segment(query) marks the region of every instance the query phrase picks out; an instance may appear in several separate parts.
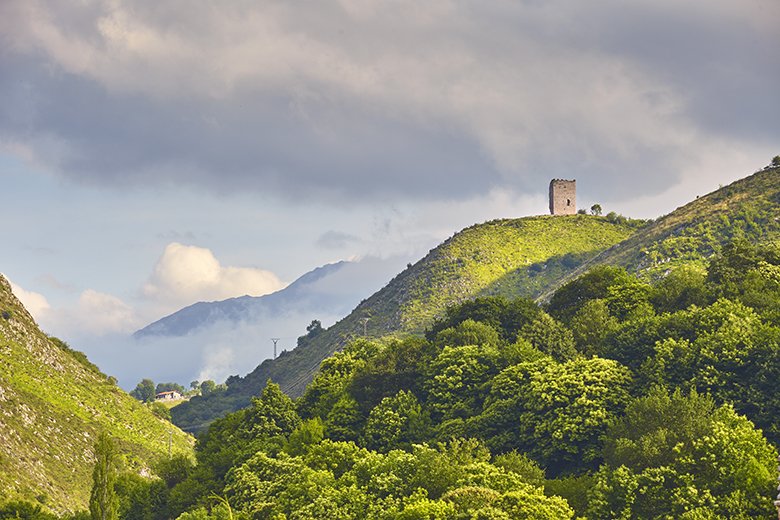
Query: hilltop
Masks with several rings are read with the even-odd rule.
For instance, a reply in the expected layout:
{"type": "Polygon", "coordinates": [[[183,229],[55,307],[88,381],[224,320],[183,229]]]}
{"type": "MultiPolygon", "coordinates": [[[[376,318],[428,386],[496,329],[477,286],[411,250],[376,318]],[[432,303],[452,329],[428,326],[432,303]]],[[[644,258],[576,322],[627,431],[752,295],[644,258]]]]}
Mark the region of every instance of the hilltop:
{"type": "Polygon", "coordinates": [[[394,335],[418,334],[450,305],[482,295],[525,296],[545,301],[558,287],[597,265],[620,265],[645,278],[660,278],[672,268],[685,264],[705,265],[708,258],[734,239],[741,238],[757,243],[777,237],[780,231],[780,167],[768,167],[763,170],[699,198],[645,225],[623,219],[582,215],[555,217],[544,216],[495,221],[476,225],[459,232],[394,278],[387,286],[363,302],[349,315],[298,349],[285,353],[276,360],[266,360],[248,375],[233,382],[226,393],[192,401],[174,410],[173,420],[183,428],[198,430],[215,418],[247,405],[251,396],[259,393],[269,378],[290,395],[300,395],[317,370],[320,362],[354,338],[364,336],[376,338],[394,335]]]}
{"type": "Polygon", "coordinates": [[[143,474],[150,474],[150,465],[168,455],[169,445],[173,454],[188,454],[192,453],[193,439],[168,422],[153,415],[150,410],[117,387],[114,380],[102,373],[80,352],[71,349],[61,341],[46,336],[37,326],[31,316],[12,293],[9,283],[0,275],[0,496],[9,499],[17,498],[35,501],[57,512],[87,509],[92,479],[94,439],[101,430],[117,439],[127,469],[143,474]]]}
{"type": "Polygon", "coordinates": [[[662,277],[671,270],[684,264],[705,267],[708,258],[720,251],[724,245],[738,239],[744,239],[754,243],[768,241],[780,236],[780,168],[775,166],[766,168],[709,194],[698,198],[644,227],[625,240],[571,270],[540,294],[540,299],[545,300],[561,285],[575,278],[596,265],[611,265],[622,266],[646,279],[653,280],[662,277]]]}
{"type": "Polygon", "coordinates": [[[543,216],[498,220],[472,226],[457,233],[392,279],[385,287],[361,303],[345,318],[293,351],[285,352],[275,360],[266,360],[251,373],[231,383],[226,393],[197,398],[171,410],[175,423],[188,430],[197,430],[216,417],[247,405],[251,396],[257,395],[269,378],[280,384],[283,390],[292,395],[299,395],[313,376],[321,362],[351,339],[365,335],[373,338],[419,334],[452,304],[483,295],[523,296],[534,297],[565,273],[628,237],[640,226],[641,222],[582,215],[563,217],[543,216]]]}

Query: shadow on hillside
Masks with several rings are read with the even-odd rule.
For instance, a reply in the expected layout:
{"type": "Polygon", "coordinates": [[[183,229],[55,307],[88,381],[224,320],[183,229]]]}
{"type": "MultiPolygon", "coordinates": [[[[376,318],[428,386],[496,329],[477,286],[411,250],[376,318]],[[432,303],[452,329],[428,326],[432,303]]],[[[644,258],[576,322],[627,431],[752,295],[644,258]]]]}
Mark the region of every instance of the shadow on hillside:
{"type": "Polygon", "coordinates": [[[545,260],[522,267],[509,272],[483,289],[477,296],[502,296],[509,299],[524,297],[535,299],[557,285],[569,274],[600,255],[604,250],[598,248],[587,251],[553,256],[545,260]]]}

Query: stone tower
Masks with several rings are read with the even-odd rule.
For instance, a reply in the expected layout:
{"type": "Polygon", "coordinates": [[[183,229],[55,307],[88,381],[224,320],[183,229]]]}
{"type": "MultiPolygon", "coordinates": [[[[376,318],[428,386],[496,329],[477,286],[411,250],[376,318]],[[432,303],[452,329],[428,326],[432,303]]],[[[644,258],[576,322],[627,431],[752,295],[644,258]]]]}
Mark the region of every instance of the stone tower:
{"type": "Polygon", "coordinates": [[[576,213],[576,180],[553,179],[550,183],[549,188],[549,208],[552,215],[570,215],[576,213]]]}

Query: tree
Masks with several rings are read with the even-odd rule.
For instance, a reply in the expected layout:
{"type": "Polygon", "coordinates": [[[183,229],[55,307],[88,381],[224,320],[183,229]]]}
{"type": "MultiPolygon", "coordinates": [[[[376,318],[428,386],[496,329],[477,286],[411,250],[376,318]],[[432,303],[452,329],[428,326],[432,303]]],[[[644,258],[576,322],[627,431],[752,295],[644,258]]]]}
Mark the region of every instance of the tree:
{"type": "Polygon", "coordinates": [[[150,402],[154,400],[155,396],[155,386],[154,382],[150,379],[145,378],[140,381],[134,390],[130,392],[130,395],[139,400],[143,402],[150,402]]]}
{"type": "Polygon", "coordinates": [[[441,331],[437,334],[435,342],[438,346],[443,347],[448,346],[455,347],[471,345],[486,346],[488,345],[495,346],[499,344],[499,335],[491,326],[481,322],[477,322],[471,319],[467,319],[454,327],[450,327],[441,331]]]}
{"type": "Polygon", "coordinates": [[[525,326],[520,332],[519,336],[528,341],[536,348],[540,351],[551,356],[558,361],[565,361],[574,358],[577,354],[575,347],[575,341],[572,332],[559,322],[546,313],[542,312],[533,322],[525,326]]]}
{"type": "Polygon", "coordinates": [[[705,284],[706,272],[695,266],[683,266],[674,270],[666,276],[652,288],[650,300],[658,312],[673,312],[686,309],[692,305],[702,306],[707,303],[708,296],[705,284]]]}
{"type": "Polygon", "coordinates": [[[485,395],[485,384],[497,373],[498,350],[494,347],[482,347],[470,345],[458,347],[445,347],[440,354],[430,365],[429,374],[424,386],[428,396],[428,405],[436,418],[444,420],[469,417],[479,412],[485,395]]]}
{"type": "Polygon", "coordinates": [[[593,299],[606,298],[609,294],[609,286],[630,282],[634,278],[622,268],[611,266],[597,266],[578,278],[564,285],[554,293],[546,310],[554,318],[567,323],[582,306],[586,302],[593,299]]]}
{"type": "Polygon", "coordinates": [[[118,501],[114,487],[117,476],[116,462],[117,452],[114,440],[106,432],[100,432],[94,447],[96,459],[93,475],[93,483],[89,506],[92,520],[116,520],[118,516],[118,501]]]}
{"type": "Polygon", "coordinates": [[[216,383],[212,380],[206,380],[201,383],[200,386],[201,395],[205,397],[215,392],[217,388],[216,383]]]}
{"type": "Polygon", "coordinates": [[[44,510],[40,505],[20,500],[12,500],[14,501],[4,502],[0,505],[0,520],[58,520],[57,516],[44,510]]]}
{"type": "Polygon", "coordinates": [[[570,326],[578,351],[586,355],[602,355],[601,344],[605,337],[618,326],[618,320],[611,315],[604,299],[589,300],[579,309],[571,320],[570,326]]]}
{"type": "Polygon", "coordinates": [[[370,412],[366,425],[365,431],[366,443],[370,448],[382,451],[398,448],[409,448],[414,443],[424,441],[429,434],[431,424],[428,414],[423,410],[414,394],[401,390],[394,396],[385,398],[370,412]]]}
{"type": "Polygon", "coordinates": [[[600,204],[596,203],[597,204],[592,205],[590,209],[592,215],[600,216],[602,213],[602,208],[600,204]]]}
{"type": "Polygon", "coordinates": [[[711,398],[693,393],[686,396],[678,391],[671,395],[656,388],[648,396],[634,400],[627,408],[625,417],[608,430],[605,442],[605,464],[596,475],[596,482],[591,492],[588,518],[768,518],[774,511],[767,496],[771,494],[775,471],[776,452],[749,420],[739,415],[727,404],[717,408],[711,398]]]}
{"type": "Polygon", "coordinates": [[[324,330],[322,326],[321,321],[314,319],[306,328],[308,337],[311,338],[319,334],[324,330]]]}
{"type": "Polygon", "coordinates": [[[780,167],[780,155],[773,157],[771,164],[774,167],[780,167]]]}
{"type": "Polygon", "coordinates": [[[614,361],[598,358],[585,359],[581,358],[559,364],[549,359],[515,365],[507,368],[490,382],[490,394],[485,403],[484,411],[470,423],[470,431],[483,438],[488,446],[495,451],[504,452],[515,450],[527,453],[553,476],[598,466],[601,455],[601,437],[622,411],[629,399],[628,390],[631,381],[630,370],[614,361]]]}
{"type": "Polygon", "coordinates": [[[169,382],[165,383],[157,383],[155,391],[156,394],[168,391],[175,391],[182,395],[186,392],[185,388],[181,385],[177,383],[173,382],[169,382]]]}

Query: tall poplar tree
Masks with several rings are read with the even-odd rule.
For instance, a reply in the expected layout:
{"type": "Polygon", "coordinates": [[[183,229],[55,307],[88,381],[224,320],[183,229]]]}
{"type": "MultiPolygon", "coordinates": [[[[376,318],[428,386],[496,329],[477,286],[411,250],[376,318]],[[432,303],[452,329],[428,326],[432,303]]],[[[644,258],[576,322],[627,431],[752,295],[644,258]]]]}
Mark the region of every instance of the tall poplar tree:
{"type": "Polygon", "coordinates": [[[117,475],[116,464],[117,450],[113,440],[106,432],[101,432],[95,444],[96,463],[93,472],[93,485],[90,498],[90,511],[92,520],[118,520],[118,500],[114,487],[117,475]]]}

